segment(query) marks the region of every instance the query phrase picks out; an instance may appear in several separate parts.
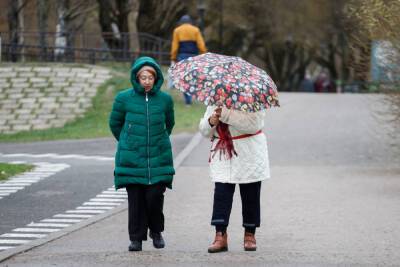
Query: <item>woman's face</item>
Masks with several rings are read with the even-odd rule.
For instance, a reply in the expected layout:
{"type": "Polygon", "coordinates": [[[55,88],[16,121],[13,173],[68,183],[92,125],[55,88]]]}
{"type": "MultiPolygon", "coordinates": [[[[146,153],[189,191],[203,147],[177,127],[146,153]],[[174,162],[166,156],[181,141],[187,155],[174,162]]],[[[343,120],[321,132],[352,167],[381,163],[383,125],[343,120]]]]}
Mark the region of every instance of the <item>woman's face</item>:
{"type": "Polygon", "coordinates": [[[146,70],[143,70],[139,75],[139,81],[140,85],[142,85],[145,90],[145,92],[149,92],[153,87],[155,80],[155,78],[152,73],[146,70]]]}

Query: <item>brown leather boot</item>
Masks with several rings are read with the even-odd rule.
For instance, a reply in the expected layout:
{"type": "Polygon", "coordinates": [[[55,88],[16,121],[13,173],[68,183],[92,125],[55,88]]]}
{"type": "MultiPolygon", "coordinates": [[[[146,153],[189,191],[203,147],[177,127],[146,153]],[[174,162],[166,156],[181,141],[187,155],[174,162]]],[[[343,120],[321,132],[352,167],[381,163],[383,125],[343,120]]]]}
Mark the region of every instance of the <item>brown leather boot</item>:
{"type": "Polygon", "coordinates": [[[219,252],[228,251],[227,235],[226,231],[224,234],[221,232],[216,232],[215,239],[211,246],[208,248],[208,252],[211,253],[215,253],[219,252]]]}
{"type": "Polygon", "coordinates": [[[245,232],[244,237],[244,250],[247,251],[256,251],[257,248],[256,243],[255,235],[253,233],[245,232]]]}

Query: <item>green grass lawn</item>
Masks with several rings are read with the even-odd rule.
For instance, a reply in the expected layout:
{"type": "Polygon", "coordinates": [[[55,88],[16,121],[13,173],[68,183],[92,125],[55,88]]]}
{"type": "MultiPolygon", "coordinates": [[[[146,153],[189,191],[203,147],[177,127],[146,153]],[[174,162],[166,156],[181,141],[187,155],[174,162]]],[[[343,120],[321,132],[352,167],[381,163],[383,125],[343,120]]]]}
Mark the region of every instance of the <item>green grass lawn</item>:
{"type": "Polygon", "coordinates": [[[10,177],[13,176],[17,175],[17,174],[31,170],[34,166],[33,165],[19,164],[14,164],[0,163],[0,181],[5,180],[10,177]]]}
{"type": "MultiPolygon", "coordinates": [[[[63,128],[55,128],[44,130],[25,131],[14,134],[0,134],[0,142],[23,142],[68,139],[79,139],[105,137],[112,137],[108,127],[108,118],[112,105],[114,97],[118,91],[131,87],[129,79],[129,64],[113,63],[115,64],[105,64],[104,66],[113,69],[113,77],[100,87],[96,96],[93,100],[93,107],[86,112],[85,116],[65,125],[63,128]]],[[[194,103],[191,107],[186,107],[183,101],[182,95],[179,91],[166,89],[166,81],[162,89],[173,96],[175,107],[175,127],[173,133],[188,132],[196,132],[198,123],[205,110],[205,106],[200,103],[194,103]]],[[[166,67],[162,69],[166,72],[166,67]]]]}

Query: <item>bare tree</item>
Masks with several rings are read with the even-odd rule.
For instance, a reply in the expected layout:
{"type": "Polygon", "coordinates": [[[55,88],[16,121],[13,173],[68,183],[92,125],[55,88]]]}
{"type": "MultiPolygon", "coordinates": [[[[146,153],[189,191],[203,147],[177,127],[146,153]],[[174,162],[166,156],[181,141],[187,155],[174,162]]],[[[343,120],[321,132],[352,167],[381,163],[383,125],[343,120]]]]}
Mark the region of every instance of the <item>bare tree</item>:
{"type": "Polygon", "coordinates": [[[18,56],[20,49],[19,45],[23,45],[23,37],[20,33],[24,28],[23,21],[23,17],[22,13],[24,8],[29,1],[30,0],[9,0],[8,20],[9,30],[9,37],[11,60],[14,62],[18,60],[18,56]]]}
{"type": "MultiPolygon", "coordinates": [[[[351,18],[346,16],[345,12],[346,0],[339,0],[325,3],[325,14],[326,22],[319,26],[323,32],[322,37],[319,41],[320,42],[320,46],[315,56],[315,62],[329,71],[331,80],[336,81],[334,85],[336,92],[340,89],[336,87],[340,81],[342,83],[346,83],[351,82],[354,78],[354,67],[352,70],[352,66],[356,59],[352,50],[351,35],[353,31],[352,26],[353,22],[351,18]]],[[[358,68],[356,72],[359,80],[366,81],[368,70],[358,68]]],[[[367,53],[369,51],[359,50],[358,53],[367,53]]]]}
{"type": "Polygon", "coordinates": [[[48,28],[48,24],[49,4],[49,0],[37,0],[37,18],[39,33],[39,43],[41,48],[41,52],[40,59],[45,60],[47,56],[47,42],[46,35],[48,28]]]}
{"type": "Polygon", "coordinates": [[[389,110],[379,117],[384,124],[389,120],[391,128],[389,133],[393,140],[393,144],[400,150],[400,69],[400,30],[399,26],[400,22],[400,2],[396,0],[352,0],[347,5],[347,15],[355,20],[353,26],[356,29],[352,37],[354,45],[360,50],[367,51],[359,55],[360,60],[357,65],[359,68],[364,69],[370,65],[370,40],[384,40],[391,44],[389,48],[382,51],[384,70],[393,74],[389,77],[384,80],[373,81],[381,91],[386,92],[385,103],[389,110]]]}
{"type": "Polygon", "coordinates": [[[238,39],[244,40],[237,47],[237,53],[242,56],[257,64],[261,64],[271,76],[277,84],[280,90],[297,90],[301,81],[303,80],[307,67],[313,59],[314,54],[310,40],[310,26],[306,24],[305,16],[309,15],[310,11],[311,5],[306,2],[296,2],[285,0],[267,0],[257,1],[254,0],[245,2],[237,2],[233,17],[230,13],[226,22],[228,26],[232,24],[236,21],[240,21],[242,28],[240,36],[229,34],[230,29],[225,29],[225,38],[229,38],[224,46],[225,50],[238,39]]]}
{"type": "MultiPolygon", "coordinates": [[[[352,26],[353,18],[344,15],[345,6],[348,1],[340,0],[336,1],[304,0],[293,1],[289,0],[237,0],[225,5],[223,19],[223,53],[241,56],[263,67],[273,74],[281,86],[280,89],[289,90],[297,90],[298,80],[304,78],[305,71],[310,64],[319,66],[328,71],[332,80],[336,81],[352,81],[355,76],[362,80],[367,80],[368,68],[354,67],[354,63],[361,60],[354,55],[363,54],[368,55],[368,49],[356,47],[350,36],[353,32],[352,26]]],[[[221,11],[217,7],[220,0],[207,0],[208,7],[206,14],[206,39],[209,49],[218,51],[219,39],[218,32],[219,22],[215,19],[221,11]]]]}
{"type": "Polygon", "coordinates": [[[97,8],[94,4],[94,0],[78,1],[80,0],[58,0],[57,3],[57,10],[59,34],[60,34],[59,38],[65,38],[66,54],[67,58],[73,59],[73,52],[72,48],[74,47],[76,33],[82,28],[86,21],[89,13],[93,11],[97,8]]]}
{"type": "MultiPolygon", "coordinates": [[[[388,50],[389,54],[385,55],[387,71],[394,73],[393,77],[400,77],[400,68],[399,64],[400,48],[400,30],[398,26],[400,23],[400,18],[398,15],[400,11],[400,2],[395,0],[367,0],[363,1],[359,0],[353,0],[346,4],[347,11],[346,14],[348,17],[353,19],[353,25],[354,30],[351,35],[352,42],[355,49],[362,52],[359,56],[359,60],[356,65],[357,68],[365,70],[366,73],[369,74],[369,70],[371,54],[371,42],[374,40],[385,40],[391,44],[391,49],[388,50]]],[[[394,88],[399,87],[400,79],[398,78],[390,81],[394,88]]]]}
{"type": "Polygon", "coordinates": [[[137,27],[139,32],[144,32],[152,34],[165,39],[170,39],[173,29],[176,25],[176,23],[181,16],[189,12],[189,5],[194,1],[168,0],[139,0],[139,14],[137,22],[137,27]]]}
{"type": "Polygon", "coordinates": [[[313,58],[313,55],[311,51],[304,43],[287,40],[284,44],[280,42],[267,43],[260,49],[258,54],[265,64],[268,72],[274,79],[279,89],[285,91],[295,91],[299,88],[300,84],[305,76],[307,67],[311,62],[313,58]]]}
{"type": "Polygon", "coordinates": [[[194,0],[188,0],[184,1],[176,0],[139,0],[139,14],[137,20],[137,28],[140,33],[147,33],[163,38],[147,42],[148,37],[141,35],[140,38],[141,50],[151,50],[158,51],[156,50],[170,51],[170,42],[163,42],[162,39],[167,40],[172,39],[173,28],[177,26],[178,19],[185,14],[189,14],[194,18],[195,10],[194,0]]]}
{"type": "Polygon", "coordinates": [[[125,34],[130,31],[129,26],[129,16],[132,11],[136,9],[137,1],[129,0],[97,0],[99,11],[99,22],[101,27],[103,38],[109,49],[111,49],[113,56],[117,59],[123,56],[119,50],[129,51],[130,47],[130,36],[125,34]],[[114,52],[113,49],[118,49],[114,52]]]}

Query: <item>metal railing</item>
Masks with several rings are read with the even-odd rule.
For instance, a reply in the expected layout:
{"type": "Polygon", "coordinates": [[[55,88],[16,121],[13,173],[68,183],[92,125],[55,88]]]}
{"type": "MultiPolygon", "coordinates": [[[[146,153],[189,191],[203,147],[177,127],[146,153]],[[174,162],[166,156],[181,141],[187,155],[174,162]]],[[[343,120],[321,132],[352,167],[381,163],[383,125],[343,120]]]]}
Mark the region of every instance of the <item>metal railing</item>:
{"type": "Polygon", "coordinates": [[[372,93],[393,92],[400,92],[400,81],[374,81],[376,82],[368,81],[361,81],[353,80],[355,81],[343,83],[341,86],[342,89],[341,92],[346,93],[372,93]]]}
{"type": "Polygon", "coordinates": [[[10,42],[9,33],[5,32],[0,32],[0,38],[2,39],[1,50],[3,61],[48,61],[77,62],[94,64],[104,61],[109,61],[130,62],[139,56],[150,56],[154,58],[161,64],[169,64],[169,59],[170,41],[145,33],[114,33],[88,34],[82,33],[73,35],[64,33],[48,32],[21,32],[17,34],[22,37],[23,43],[18,44],[10,42]]]}

